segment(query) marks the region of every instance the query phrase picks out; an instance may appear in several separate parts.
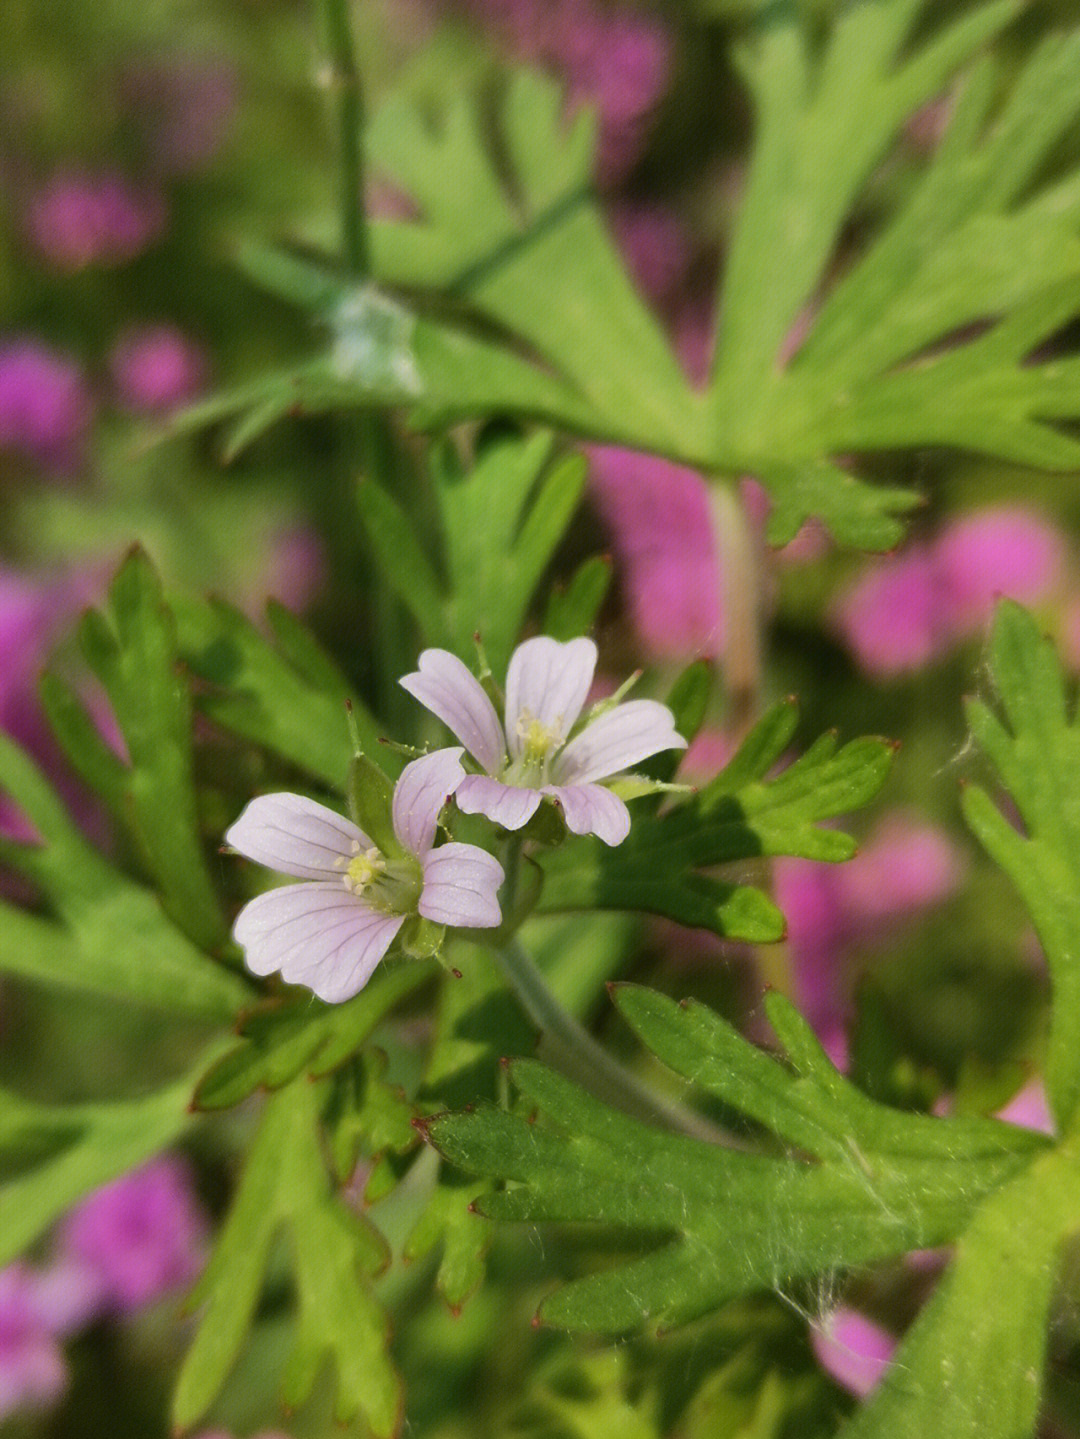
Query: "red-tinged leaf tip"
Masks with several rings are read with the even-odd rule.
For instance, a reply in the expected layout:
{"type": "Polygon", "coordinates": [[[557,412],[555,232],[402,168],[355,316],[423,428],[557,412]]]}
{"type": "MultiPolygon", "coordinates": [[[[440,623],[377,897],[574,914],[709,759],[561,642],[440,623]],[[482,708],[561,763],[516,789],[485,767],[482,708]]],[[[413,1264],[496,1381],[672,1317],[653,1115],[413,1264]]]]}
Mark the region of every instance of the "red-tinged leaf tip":
{"type": "Polygon", "coordinates": [[[461,970],[455,967],[450,970],[451,973],[454,978],[460,980],[463,978],[463,974],[461,970]]]}
{"type": "Polygon", "coordinates": [[[467,1205],[467,1212],[474,1214],[478,1214],[479,1212],[477,1208],[477,1202],[474,1200],[467,1205]]]}
{"type": "Polygon", "coordinates": [[[510,1066],[510,1058],[504,1055],[500,1057],[498,1062],[501,1068],[508,1070],[510,1066]]]}
{"type": "Polygon", "coordinates": [[[478,629],[473,632],[472,638],[474,644],[479,645],[481,642],[481,633],[479,629],[478,629]]]}
{"type": "Polygon", "coordinates": [[[426,1139],[428,1136],[428,1127],[429,1119],[421,1116],[414,1116],[410,1121],[410,1125],[415,1129],[426,1139]]]}
{"type": "Polygon", "coordinates": [[[689,997],[685,997],[678,1001],[678,1007],[682,1010],[688,1010],[690,1002],[689,997]]]}
{"type": "Polygon", "coordinates": [[[460,1318],[462,1310],[462,1304],[452,1304],[448,1303],[447,1306],[449,1312],[452,1318],[456,1320],[460,1318]]]}
{"type": "Polygon", "coordinates": [[[344,704],[347,711],[351,713],[353,710],[353,706],[352,702],[350,698],[346,697],[344,700],[344,704]]]}
{"type": "Polygon", "coordinates": [[[903,746],[903,741],[899,739],[893,739],[885,741],[891,751],[894,754],[900,751],[903,746]]]}
{"type": "Polygon", "coordinates": [[[537,1312],[533,1317],[531,1321],[531,1327],[534,1329],[538,1329],[542,1327],[543,1321],[539,1312],[537,1312]]]}

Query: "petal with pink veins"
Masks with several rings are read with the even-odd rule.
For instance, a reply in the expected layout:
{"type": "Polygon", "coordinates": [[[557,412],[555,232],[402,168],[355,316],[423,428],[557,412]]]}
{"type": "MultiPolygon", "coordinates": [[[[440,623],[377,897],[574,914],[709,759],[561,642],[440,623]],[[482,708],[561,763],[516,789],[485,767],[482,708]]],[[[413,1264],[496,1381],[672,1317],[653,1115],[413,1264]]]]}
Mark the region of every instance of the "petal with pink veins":
{"type": "Polygon", "coordinates": [[[508,830],[517,830],[523,827],[535,813],[541,803],[542,795],[541,790],[507,785],[486,775],[467,775],[454,794],[458,809],[467,814],[481,814],[508,830]]]}
{"type": "Polygon", "coordinates": [[[286,982],[305,985],[328,1002],[338,1002],[360,991],[406,918],[368,908],[358,896],[349,893],[340,881],[289,885],[256,897],[239,913],[232,934],[244,949],[248,969],[260,976],[279,971],[286,982]]]}
{"type": "Polygon", "coordinates": [[[274,870],[300,878],[318,880],[338,878],[339,886],[342,868],[336,861],[372,847],[372,841],[352,822],[323,805],[299,795],[287,793],[277,793],[253,799],[226,833],[226,842],[244,856],[274,870]]]}
{"type": "Polygon", "coordinates": [[[546,727],[557,729],[561,738],[565,738],[580,714],[592,682],[597,660],[597,650],[594,641],[584,637],[563,643],[546,636],[538,636],[516,647],[508,667],[506,693],[506,722],[507,742],[512,756],[518,759],[522,750],[522,737],[518,732],[518,721],[524,711],[546,727]]]}
{"type": "Polygon", "coordinates": [[[686,747],[687,741],[675,731],[672,713],[665,705],[653,700],[632,700],[618,705],[597,717],[557,755],[553,770],[553,778],[557,784],[581,785],[616,774],[661,751],[686,747]]]}
{"type": "Polygon", "coordinates": [[[429,648],[420,654],[417,671],[400,678],[400,683],[412,696],[444,722],[488,774],[495,773],[501,768],[506,754],[502,727],[492,702],[480,683],[463,662],[449,651],[429,648]]]}
{"type": "Polygon", "coordinates": [[[402,772],[394,788],[392,802],[392,819],[394,831],[401,844],[412,854],[421,858],[431,849],[435,839],[439,814],[466,774],[460,761],[462,748],[445,748],[424,756],[408,764],[402,772]]]}
{"type": "Polygon", "coordinates": [[[452,926],[472,928],[490,928],[502,923],[497,895],[504,878],[503,868],[494,857],[473,845],[451,842],[431,851],[424,860],[424,888],[418,907],[420,914],[431,921],[452,926]]]}
{"type": "Polygon", "coordinates": [[[565,786],[546,786],[544,792],[556,798],[562,809],[567,827],[573,834],[594,834],[609,846],[615,846],[626,840],[630,827],[630,814],[626,804],[609,790],[597,784],[576,784],[565,786]]]}

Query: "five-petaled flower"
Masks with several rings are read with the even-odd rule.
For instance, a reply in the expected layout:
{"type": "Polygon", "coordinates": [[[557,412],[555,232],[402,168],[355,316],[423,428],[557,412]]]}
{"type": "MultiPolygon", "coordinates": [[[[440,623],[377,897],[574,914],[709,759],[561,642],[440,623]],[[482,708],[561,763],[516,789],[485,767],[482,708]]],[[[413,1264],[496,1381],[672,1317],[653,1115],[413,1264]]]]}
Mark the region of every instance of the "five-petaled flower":
{"type": "Polygon", "coordinates": [[[273,889],[249,902],[239,913],[232,933],[245,952],[247,967],[258,976],[278,971],[287,982],[306,986],[324,1000],[337,1004],[361,990],[407,920],[416,914],[436,924],[470,928],[495,927],[502,921],[497,896],[505,874],[497,859],[473,845],[453,842],[435,846],[439,813],[465,775],[458,749],[443,749],[407,764],[392,793],[392,824],[398,852],[382,853],[358,826],[331,809],[299,795],[282,793],[255,798],[227,832],[228,845],[249,858],[306,882],[273,889]]]}
{"type": "Polygon", "coordinates": [[[596,645],[586,637],[563,643],[541,635],[516,647],[506,674],[505,730],[486,691],[461,660],[441,648],[421,653],[418,670],[401,679],[402,686],[448,726],[482,768],[483,773],[467,774],[455,791],[455,804],[465,813],[481,813],[508,830],[519,830],[532,818],[546,795],[557,801],[571,833],[596,835],[609,846],[621,843],[629,833],[630,817],[625,802],[597,781],[612,780],[633,765],[661,751],[686,746],[667,707],[653,700],[634,700],[603,709],[572,735],[593,680],[597,656],[596,645]]]}

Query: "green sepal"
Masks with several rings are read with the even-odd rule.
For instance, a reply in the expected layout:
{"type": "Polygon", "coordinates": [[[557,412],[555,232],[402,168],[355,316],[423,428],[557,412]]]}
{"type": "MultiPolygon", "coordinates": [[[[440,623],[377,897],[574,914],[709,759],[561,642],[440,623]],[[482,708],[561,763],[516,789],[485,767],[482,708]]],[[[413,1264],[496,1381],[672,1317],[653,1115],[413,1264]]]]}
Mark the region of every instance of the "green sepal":
{"type": "Polygon", "coordinates": [[[406,854],[394,831],[392,821],[393,784],[385,771],[364,753],[356,752],[350,762],[347,783],[347,798],[350,815],[355,823],[365,832],[383,855],[391,857],[400,857],[406,854]]]}
{"type": "Polygon", "coordinates": [[[646,775],[636,774],[629,774],[606,782],[604,787],[608,789],[620,799],[627,801],[648,795],[663,793],[676,793],[686,795],[692,794],[694,787],[686,784],[672,783],[652,779],[646,775]]]}
{"type": "Polygon", "coordinates": [[[441,953],[446,926],[417,915],[410,916],[400,932],[399,941],[402,951],[411,958],[419,960],[435,957],[444,963],[441,953]]]}

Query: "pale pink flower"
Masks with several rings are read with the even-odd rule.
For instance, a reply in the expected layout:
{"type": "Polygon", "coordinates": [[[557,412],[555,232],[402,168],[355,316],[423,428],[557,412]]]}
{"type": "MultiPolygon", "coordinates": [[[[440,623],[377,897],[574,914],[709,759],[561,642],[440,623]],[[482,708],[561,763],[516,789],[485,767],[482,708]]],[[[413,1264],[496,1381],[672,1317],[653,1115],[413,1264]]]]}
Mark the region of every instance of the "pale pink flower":
{"type": "Polygon", "coordinates": [[[877,1385],[891,1361],[897,1346],[895,1337],[853,1309],[842,1307],[830,1314],[823,1323],[814,1324],[811,1331],[811,1342],[816,1357],[824,1370],[842,1387],[862,1399],[877,1385]]]}
{"type": "Polygon", "coordinates": [[[464,813],[481,813],[508,830],[520,830],[536,812],[545,796],[555,800],[573,834],[595,834],[608,845],[619,845],[629,832],[630,818],[626,804],[601,783],[661,750],[686,747],[666,706],[651,700],[631,701],[600,709],[573,735],[593,680],[598,651],[592,640],[583,637],[564,643],[541,635],[518,646],[510,660],[507,676],[504,728],[486,691],[460,659],[444,649],[428,649],[420,655],[419,670],[401,679],[402,686],[449,727],[481,767],[483,773],[466,775],[455,792],[455,803],[464,813]]]}
{"type": "Polygon", "coordinates": [[[439,813],[464,778],[460,749],[443,749],[408,764],[392,792],[392,822],[398,852],[383,854],[358,826],[329,808],[302,796],[282,792],[254,799],[226,834],[229,845],[252,860],[305,881],[263,893],[242,908],[233,931],[252,972],[262,976],[278,971],[288,983],[304,985],[328,1003],[342,1002],[361,990],[409,917],[416,914],[437,924],[472,928],[493,927],[502,922],[497,895],[505,874],[496,859],[475,846],[454,842],[435,847],[439,813]]]}

